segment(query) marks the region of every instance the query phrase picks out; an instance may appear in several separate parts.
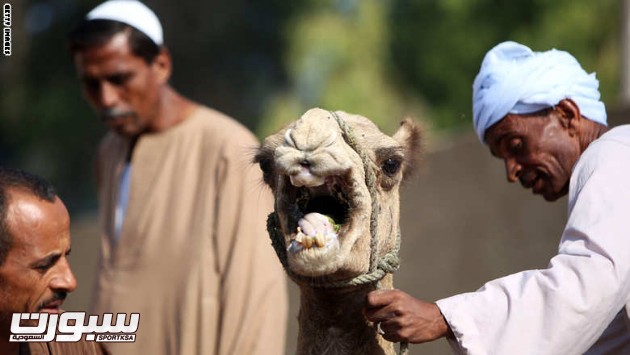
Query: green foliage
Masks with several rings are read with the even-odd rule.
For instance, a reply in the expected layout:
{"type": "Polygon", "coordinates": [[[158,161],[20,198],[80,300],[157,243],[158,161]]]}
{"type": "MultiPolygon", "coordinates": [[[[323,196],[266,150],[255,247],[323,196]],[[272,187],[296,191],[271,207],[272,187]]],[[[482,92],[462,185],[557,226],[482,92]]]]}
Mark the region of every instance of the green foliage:
{"type": "MultiPolygon", "coordinates": [[[[65,46],[65,35],[70,24],[59,21],[51,25],[45,32],[30,31],[26,14],[30,8],[28,3],[13,4],[15,17],[13,23],[15,55],[1,60],[7,60],[0,67],[7,70],[0,94],[0,163],[28,170],[44,177],[53,183],[70,209],[75,210],[94,207],[92,167],[92,159],[98,139],[104,130],[82,99],[69,54],[65,46]]],[[[58,7],[51,6],[48,11],[61,11],[58,7]]],[[[67,15],[61,12],[55,12],[60,19],[67,15]]]]}
{"type": "MultiPolygon", "coordinates": [[[[168,0],[148,1],[164,23],[166,42],[174,58],[173,86],[193,99],[232,115],[262,136],[297,118],[308,109],[316,106],[366,115],[390,133],[401,118],[409,115],[438,130],[468,129],[471,121],[471,86],[485,52],[500,41],[517,40],[539,51],[554,47],[573,53],[586,70],[597,72],[603,99],[609,107],[616,104],[620,59],[620,2],[613,0],[303,0],[274,0],[215,2],[181,2],[175,6],[168,0]]],[[[104,128],[81,97],[71,60],[65,49],[65,36],[98,0],[13,0],[13,57],[0,57],[0,163],[28,169],[54,182],[71,209],[95,206],[92,172],[92,157],[104,128]]]]}
{"type": "Polygon", "coordinates": [[[290,86],[271,100],[259,127],[259,133],[263,136],[296,119],[308,109],[317,106],[332,110],[341,110],[368,116],[385,130],[391,131],[404,116],[411,111],[420,112],[418,101],[405,98],[392,80],[389,70],[389,39],[388,2],[377,0],[351,1],[322,1],[308,6],[287,23],[285,30],[287,45],[285,60],[290,86]]]}
{"type": "Polygon", "coordinates": [[[393,63],[404,86],[415,95],[424,97],[430,105],[430,117],[438,129],[447,129],[471,124],[471,108],[472,82],[486,51],[501,41],[512,40],[526,44],[536,51],[542,51],[554,48],[565,50],[573,54],[588,72],[597,72],[604,101],[609,105],[614,105],[618,86],[619,56],[618,44],[619,12],[620,4],[613,0],[592,1],[582,0],[533,1],[529,0],[483,0],[469,1],[459,0],[439,1],[417,0],[403,0],[394,2],[391,14],[392,34],[390,43],[393,56],[393,63]]]}

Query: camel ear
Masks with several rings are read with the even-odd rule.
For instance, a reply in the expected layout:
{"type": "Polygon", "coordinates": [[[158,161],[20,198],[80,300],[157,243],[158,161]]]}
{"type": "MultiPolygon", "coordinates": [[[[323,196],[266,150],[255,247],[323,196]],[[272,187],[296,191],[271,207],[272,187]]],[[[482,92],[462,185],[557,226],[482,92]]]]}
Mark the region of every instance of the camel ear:
{"type": "Polygon", "coordinates": [[[418,123],[411,119],[407,118],[401,122],[399,129],[393,136],[394,139],[400,143],[404,150],[404,156],[405,160],[403,166],[403,181],[412,176],[422,159],[423,153],[422,131],[418,123]]]}
{"type": "Polygon", "coordinates": [[[273,156],[273,151],[265,148],[264,146],[261,146],[256,153],[253,160],[253,163],[258,164],[262,172],[263,177],[263,181],[273,190],[275,187],[274,175],[273,156]]]}

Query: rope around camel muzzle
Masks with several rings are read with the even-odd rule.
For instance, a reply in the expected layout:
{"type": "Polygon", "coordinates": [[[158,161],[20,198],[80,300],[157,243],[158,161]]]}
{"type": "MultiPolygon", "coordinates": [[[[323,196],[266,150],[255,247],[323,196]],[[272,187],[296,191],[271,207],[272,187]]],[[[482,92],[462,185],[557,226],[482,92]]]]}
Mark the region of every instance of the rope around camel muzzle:
{"type": "MultiPolygon", "coordinates": [[[[360,157],[364,167],[366,183],[370,194],[371,202],[370,232],[371,236],[370,247],[370,263],[368,272],[346,280],[323,282],[314,284],[312,279],[298,275],[291,271],[288,265],[287,251],[284,242],[284,238],[276,212],[270,213],[267,219],[267,229],[274,249],[289,277],[298,284],[324,288],[340,288],[358,286],[375,283],[377,288],[380,288],[378,283],[386,274],[395,272],[399,268],[400,262],[398,253],[400,248],[401,239],[400,229],[397,233],[396,243],[392,251],[378,258],[377,217],[380,212],[380,207],[377,202],[376,177],[373,163],[357,143],[352,128],[334,112],[331,113],[340,127],[344,140],[360,157]]],[[[399,355],[408,355],[408,342],[400,342],[399,355]]]]}

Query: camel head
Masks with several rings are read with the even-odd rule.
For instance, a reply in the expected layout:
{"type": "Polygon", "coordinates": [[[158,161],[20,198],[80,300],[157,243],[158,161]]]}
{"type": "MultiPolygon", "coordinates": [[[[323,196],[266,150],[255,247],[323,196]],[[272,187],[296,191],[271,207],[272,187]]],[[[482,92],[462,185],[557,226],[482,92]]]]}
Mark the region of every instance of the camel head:
{"type": "Polygon", "coordinates": [[[403,121],[398,131],[391,137],[383,133],[368,118],[339,111],[335,112],[315,108],[308,111],[298,120],[273,135],[266,138],[256,154],[255,161],[261,166],[265,183],[273,190],[277,227],[282,235],[283,248],[286,252],[286,266],[291,273],[313,280],[345,280],[368,272],[372,253],[382,256],[396,248],[399,225],[399,188],[401,183],[411,172],[420,154],[420,130],[412,120],[403,121]]]}

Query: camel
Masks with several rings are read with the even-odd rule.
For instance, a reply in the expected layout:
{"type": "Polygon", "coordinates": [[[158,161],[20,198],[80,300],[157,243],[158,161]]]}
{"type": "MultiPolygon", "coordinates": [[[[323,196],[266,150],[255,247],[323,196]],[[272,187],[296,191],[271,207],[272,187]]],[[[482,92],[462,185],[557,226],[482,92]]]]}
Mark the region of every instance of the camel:
{"type": "Polygon", "coordinates": [[[419,158],[421,141],[419,128],[411,119],[404,120],[399,129],[392,137],[385,135],[368,118],[339,111],[333,112],[315,108],[308,111],[298,120],[264,140],[254,159],[262,169],[264,182],[272,189],[275,200],[274,212],[268,218],[268,229],[276,252],[291,279],[297,283],[300,289],[299,332],[297,350],[298,355],[347,354],[395,354],[395,345],[383,339],[375,326],[366,320],[362,312],[367,293],[377,288],[393,288],[392,273],[398,268],[399,228],[399,185],[412,171],[419,158]]]}

